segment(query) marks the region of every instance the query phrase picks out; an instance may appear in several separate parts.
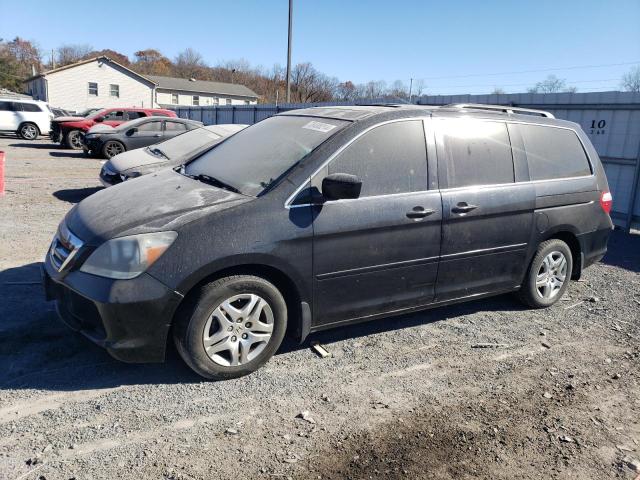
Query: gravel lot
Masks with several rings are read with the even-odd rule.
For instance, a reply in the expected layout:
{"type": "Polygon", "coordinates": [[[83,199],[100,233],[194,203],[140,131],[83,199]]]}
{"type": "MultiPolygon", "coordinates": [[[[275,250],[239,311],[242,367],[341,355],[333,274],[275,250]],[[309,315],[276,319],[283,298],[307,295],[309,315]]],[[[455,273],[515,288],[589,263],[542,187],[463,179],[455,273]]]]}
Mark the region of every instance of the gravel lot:
{"type": "Polygon", "coordinates": [[[210,479],[217,478],[443,478],[635,479],[640,474],[640,236],[614,232],[607,257],[569,287],[567,298],[547,311],[525,310],[511,295],[327,332],[310,337],[326,346],[333,357],[320,359],[305,345],[287,344],[261,371],[243,379],[214,383],[203,382],[186,368],[172,351],[166,365],[126,365],[111,359],[106,353],[60,323],[39,286],[39,265],[60,219],[73,204],[97,189],[100,162],[53,146],[45,140],[30,143],[8,136],[0,137],[0,150],[6,151],[7,192],[0,202],[0,478],[45,479],[118,478],[210,479]],[[490,348],[477,348],[479,344],[498,344],[490,348]]]}

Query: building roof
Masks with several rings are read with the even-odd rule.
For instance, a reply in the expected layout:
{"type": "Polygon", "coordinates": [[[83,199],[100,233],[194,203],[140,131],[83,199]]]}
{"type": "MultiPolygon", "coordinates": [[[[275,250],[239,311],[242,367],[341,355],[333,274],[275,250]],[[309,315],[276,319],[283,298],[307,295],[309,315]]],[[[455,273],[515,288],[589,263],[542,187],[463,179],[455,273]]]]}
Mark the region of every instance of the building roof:
{"type": "Polygon", "coordinates": [[[106,56],[97,56],[99,57],[94,57],[71,64],[49,70],[28,78],[24,81],[26,82],[37,78],[42,77],[65,70],[89,63],[96,61],[101,61],[114,64],[146,82],[150,83],[155,84],[155,82],[148,78],[128,68],[106,56]]]}
{"type": "Polygon", "coordinates": [[[255,98],[259,97],[256,93],[244,85],[211,81],[197,80],[162,76],[148,75],[146,77],[155,83],[161,89],[186,91],[198,93],[209,93],[233,96],[237,96],[255,98]]]}

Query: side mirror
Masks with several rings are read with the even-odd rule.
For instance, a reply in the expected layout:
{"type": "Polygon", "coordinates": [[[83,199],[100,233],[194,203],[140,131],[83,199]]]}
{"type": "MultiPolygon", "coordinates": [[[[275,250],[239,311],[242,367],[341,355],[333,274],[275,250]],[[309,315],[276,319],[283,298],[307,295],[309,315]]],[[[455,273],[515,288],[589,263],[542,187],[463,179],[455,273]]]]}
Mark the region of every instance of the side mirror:
{"type": "Polygon", "coordinates": [[[362,182],[357,176],[343,173],[334,173],[324,178],[322,182],[322,193],[325,199],[329,200],[348,199],[354,199],[359,197],[361,192],[362,182]]]}
{"type": "Polygon", "coordinates": [[[126,133],[127,136],[130,136],[138,132],[138,128],[136,127],[129,129],[126,133]]]}
{"type": "Polygon", "coordinates": [[[102,117],[97,117],[93,120],[98,123],[105,121],[104,120],[104,118],[102,117]]]}

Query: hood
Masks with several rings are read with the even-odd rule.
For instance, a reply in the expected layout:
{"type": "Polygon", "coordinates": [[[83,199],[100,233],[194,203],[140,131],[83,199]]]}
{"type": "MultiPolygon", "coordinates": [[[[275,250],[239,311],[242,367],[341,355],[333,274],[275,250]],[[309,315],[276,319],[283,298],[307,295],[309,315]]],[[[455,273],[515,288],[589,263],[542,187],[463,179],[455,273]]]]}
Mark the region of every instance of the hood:
{"type": "Polygon", "coordinates": [[[60,122],[68,122],[86,120],[86,118],[85,117],[73,116],[59,116],[61,117],[56,117],[51,121],[60,122]]]}
{"type": "Polygon", "coordinates": [[[108,239],[120,236],[159,231],[178,230],[181,226],[211,213],[253,200],[254,198],[220,189],[179,174],[172,170],[164,170],[157,173],[134,179],[100,191],[88,197],[75,206],[67,215],[65,221],[68,228],[87,244],[96,246],[108,239]]]}
{"type": "Polygon", "coordinates": [[[121,173],[133,168],[150,165],[158,164],[158,166],[167,166],[169,165],[164,157],[159,157],[149,153],[146,147],[124,152],[111,158],[109,162],[112,170],[121,173]]]}

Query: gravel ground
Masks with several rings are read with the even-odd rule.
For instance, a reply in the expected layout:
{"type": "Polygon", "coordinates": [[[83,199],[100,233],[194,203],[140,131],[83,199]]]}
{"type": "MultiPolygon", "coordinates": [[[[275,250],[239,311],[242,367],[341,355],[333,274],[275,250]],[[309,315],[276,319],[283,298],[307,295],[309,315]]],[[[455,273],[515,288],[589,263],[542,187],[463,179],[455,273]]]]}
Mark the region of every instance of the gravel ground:
{"type": "Polygon", "coordinates": [[[164,365],[124,365],[60,323],[38,284],[39,266],[60,218],[76,202],[97,189],[100,162],[56,147],[43,140],[28,143],[8,136],[0,138],[0,150],[6,151],[7,192],[0,202],[0,478],[36,479],[105,478],[134,479],[347,478],[636,479],[640,472],[640,314],[640,236],[614,232],[607,257],[570,286],[565,299],[546,311],[526,310],[509,295],[312,335],[309,341],[320,341],[333,355],[322,360],[305,345],[287,344],[261,371],[243,379],[213,383],[203,382],[186,368],[173,351],[164,365]],[[495,344],[490,348],[477,348],[479,344],[495,344]]]}

